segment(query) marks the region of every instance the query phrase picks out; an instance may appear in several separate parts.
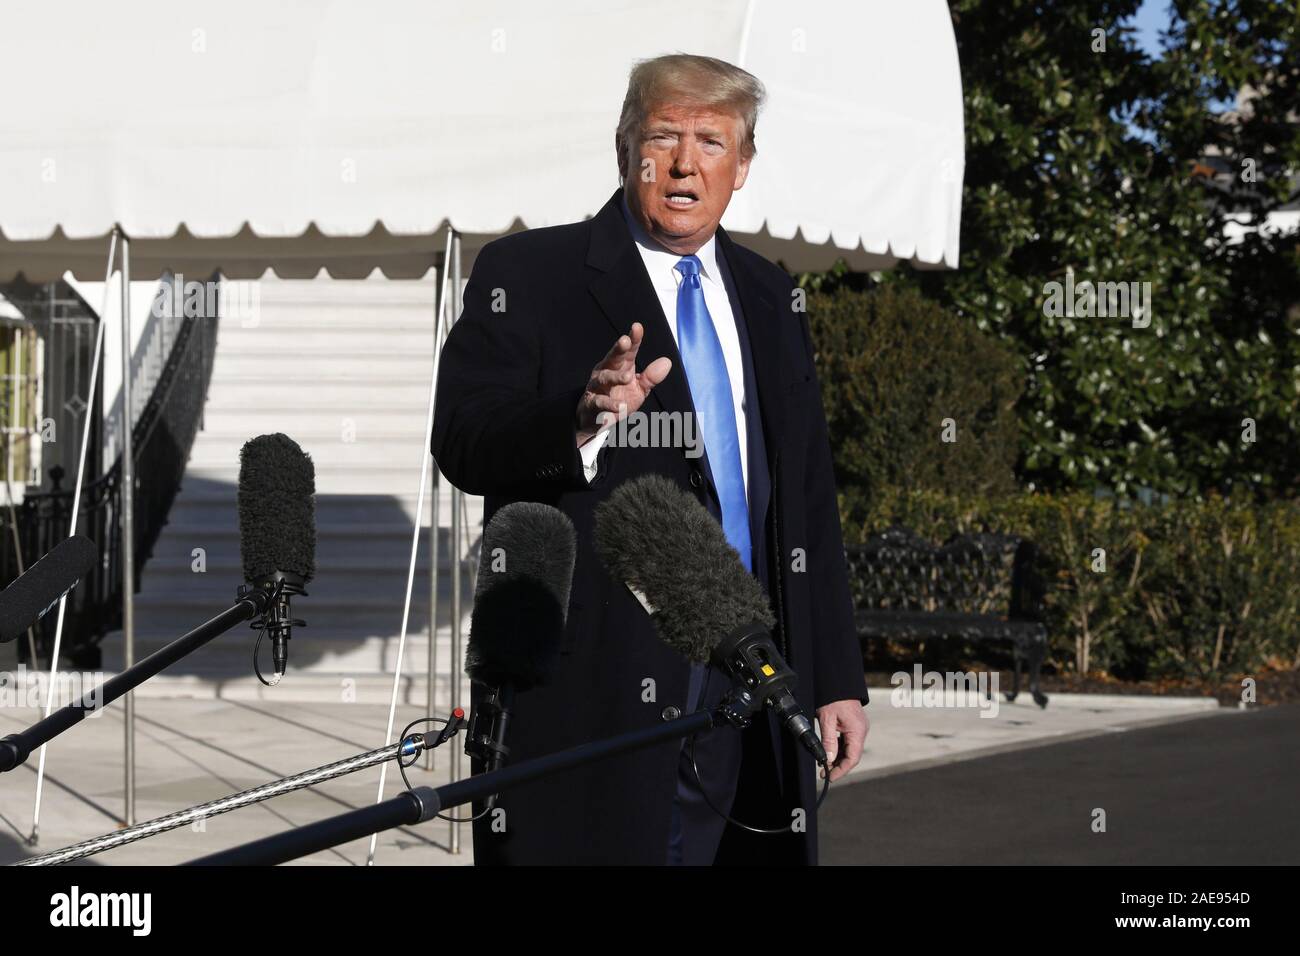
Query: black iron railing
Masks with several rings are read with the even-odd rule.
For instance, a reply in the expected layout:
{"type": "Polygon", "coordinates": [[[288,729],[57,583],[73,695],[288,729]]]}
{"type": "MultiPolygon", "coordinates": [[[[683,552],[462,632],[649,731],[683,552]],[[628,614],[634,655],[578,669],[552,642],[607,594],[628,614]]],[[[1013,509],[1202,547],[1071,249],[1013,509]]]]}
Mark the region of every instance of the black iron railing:
{"type": "MultiPolygon", "coordinates": [[[[132,431],[135,480],[134,499],[134,549],[137,590],[143,568],[165,524],[181,482],[193,440],[201,424],[215,350],[218,319],[214,316],[190,317],[182,323],[159,378],[132,431]]],[[[122,625],[121,556],[122,465],[120,455],[106,473],[83,486],[77,528],[99,546],[100,562],[68,596],[60,661],[69,668],[99,668],[101,638],[122,625]]],[[[29,494],[18,508],[18,529],[24,565],[28,566],[69,534],[74,491],[70,477],[58,466],[50,470],[51,490],[29,494]]],[[[47,665],[53,646],[57,614],[51,611],[34,630],[38,664],[47,665]]],[[[13,548],[0,548],[0,581],[9,582],[18,575],[13,548]]],[[[20,658],[29,657],[26,641],[21,641],[20,658]]],[[[102,394],[91,413],[101,414],[102,394]]]]}

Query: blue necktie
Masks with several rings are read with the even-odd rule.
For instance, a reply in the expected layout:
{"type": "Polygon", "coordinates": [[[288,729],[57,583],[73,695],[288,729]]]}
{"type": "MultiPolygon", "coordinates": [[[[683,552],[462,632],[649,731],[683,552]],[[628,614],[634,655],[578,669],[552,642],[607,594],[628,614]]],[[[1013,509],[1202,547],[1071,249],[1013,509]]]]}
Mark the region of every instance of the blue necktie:
{"type": "Polygon", "coordinates": [[[752,570],[751,534],[732,390],[721,344],[706,305],[700,278],[700,261],[694,254],[681,258],[675,267],[683,277],[678,289],[677,308],[678,343],[714,483],[718,491],[725,537],[738,553],[747,570],[752,570]]]}

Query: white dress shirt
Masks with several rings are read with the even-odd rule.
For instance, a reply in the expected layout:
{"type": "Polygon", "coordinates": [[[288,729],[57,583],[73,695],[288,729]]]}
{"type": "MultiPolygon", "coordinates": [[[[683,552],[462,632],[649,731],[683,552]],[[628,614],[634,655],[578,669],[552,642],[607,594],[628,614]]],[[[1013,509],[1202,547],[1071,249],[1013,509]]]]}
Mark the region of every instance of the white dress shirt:
{"type": "MultiPolygon", "coordinates": [[[[748,497],[748,455],[743,365],[739,333],[729,297],[723,281],[716,254],[716,236],[712,236],[695,254],[700,261],[700,277],[706,305],[720,342],[731,388],[743,479],[748,497]]],[[[671,252],[654,242],[630,213],[624,196],[621,200],[622,210],[674,338],[680,348],[677,324],[677,291],[684,276],[675,268],[683,256],[671,252]]],[[[612,425],[602,429],[579,449],[588,483],[594,478],[597,470],[597,458],[608,437],[612,425]]],[[[683,374],[682,369],[674,366],[669,375],[683,374]]],[[[704,433],[701,426],[696,431],[702,442],[704,433]]],[[[660,356],[648,356],[652,360],[660,356]]]]}

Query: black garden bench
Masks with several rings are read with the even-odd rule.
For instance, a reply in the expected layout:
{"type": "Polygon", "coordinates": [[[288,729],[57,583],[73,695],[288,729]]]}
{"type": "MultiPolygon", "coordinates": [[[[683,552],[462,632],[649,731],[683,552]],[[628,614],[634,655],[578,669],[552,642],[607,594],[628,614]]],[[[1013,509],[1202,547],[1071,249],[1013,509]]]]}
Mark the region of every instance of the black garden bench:
{"type": "Polygon", "coordinates": [[[1022,668],[1028,667],[1031,698],[1042,708],[1049,699],[1040,689],[1040,672],[1046,649],[1046,629],[1042,623],[1042,587],[1035,570],[1035,550],[1032,542],[1007,534],[973,534],[954,536],[937,548],[905,528],[893,527],[857,546],[846,547],[860,640],[887,639],[917,641],[960,638],[1011,642],[1015,667],[1013,688],[1005,696],[1013,702],[1019,694],[1022,668]]]}

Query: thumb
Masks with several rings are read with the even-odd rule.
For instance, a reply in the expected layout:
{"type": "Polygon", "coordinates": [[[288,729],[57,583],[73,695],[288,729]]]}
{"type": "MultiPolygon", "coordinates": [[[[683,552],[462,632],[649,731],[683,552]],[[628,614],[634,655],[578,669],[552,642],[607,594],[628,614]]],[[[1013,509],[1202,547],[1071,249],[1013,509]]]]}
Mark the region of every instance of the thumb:
{"type": "Polygon", "coordinates": [[[828,764],[834,765],[837,757],[839,736],[839,718],[835,715],[829,715],[828,719],[819,721],[822,743],[827,755],[828,764]]]}
{"type": "Polygon", "coordinates": [[[666,357],[660,357],[648,365],[641,374],[643,384],[647,391],[665,380],[672,368],[672,360],[666,357]]]}

